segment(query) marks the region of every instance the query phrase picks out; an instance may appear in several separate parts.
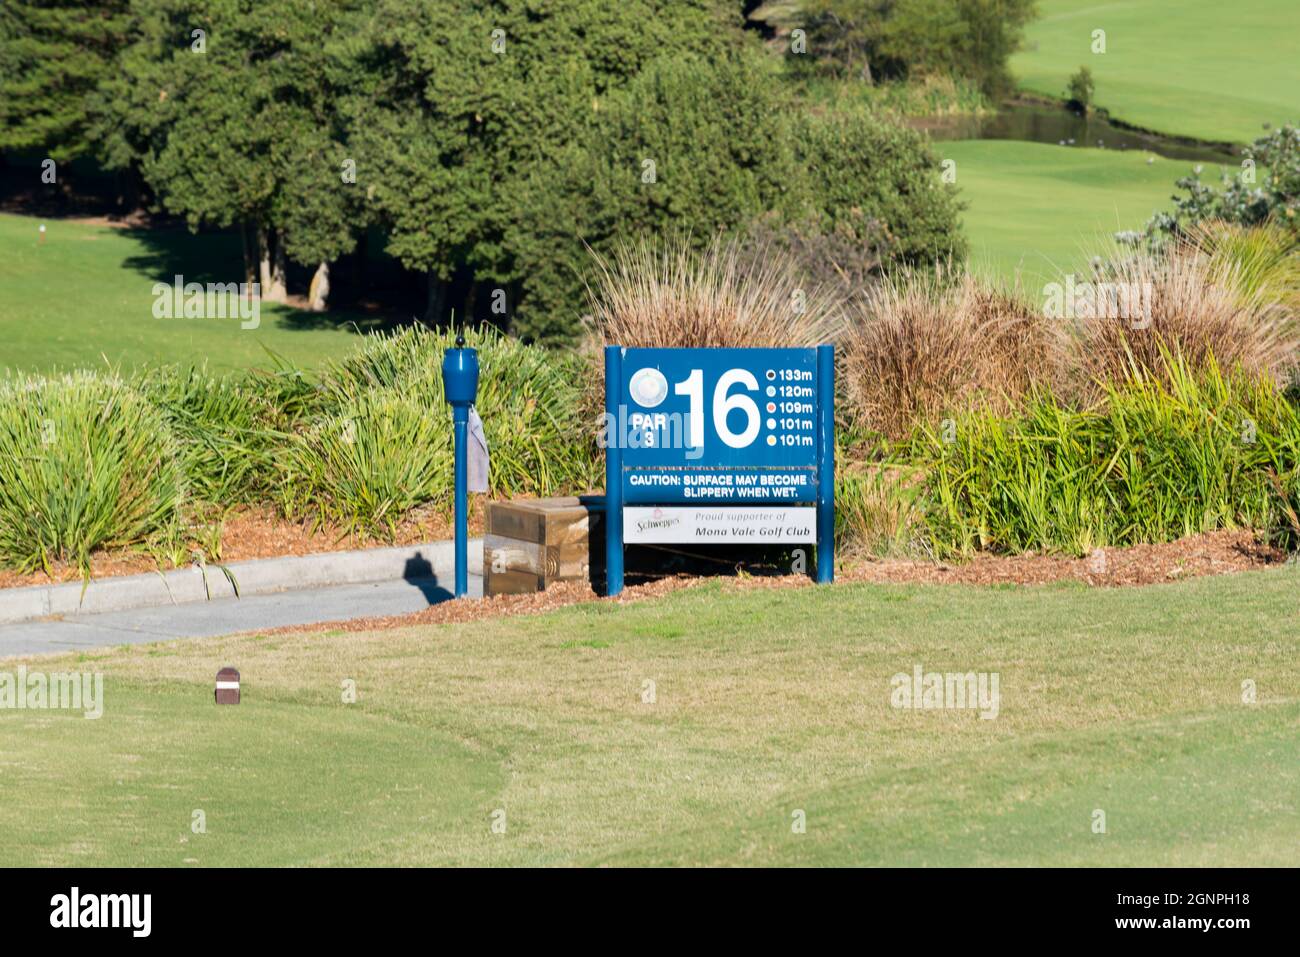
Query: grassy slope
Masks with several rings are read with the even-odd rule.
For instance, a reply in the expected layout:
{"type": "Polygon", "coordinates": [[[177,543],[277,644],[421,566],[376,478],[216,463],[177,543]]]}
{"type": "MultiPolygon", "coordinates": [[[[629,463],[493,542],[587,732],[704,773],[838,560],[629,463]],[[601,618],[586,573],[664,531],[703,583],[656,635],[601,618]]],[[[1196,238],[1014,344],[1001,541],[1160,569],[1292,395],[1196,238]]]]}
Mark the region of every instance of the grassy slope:
{"type": "Polygon", "coordinates": [[[0,371],[101,366],[105,355],[111,362],[137,363],[163,361],[200,364],[206,360],[214,370],[244,367],[266,361],[262,344],[303,365],[314,366],[325,356],[342,354],[358,343],[339,315],[326,318],[264,303],[259,329],[243,331],[237,319],[157,319],[152,315],[154,282],[170,282],[178,272],[188,281],[239,281],[240,255],[236,237],[193,236],[184,230],[130,231],[57,220],[47,221],[47,242],[37,244],[39,219],[0,214],[0,371]]]}
{"type": "Polygon", "coordinates": [[[870,587],[735,592],[717,583],[629,607],[587,604],[536,617],[381,633],[188,641],[49,660],[42,667],[98,669],[106,674],[107,709],[98,722],[63,713],[0,711],[0,859],[9,864],[573,863],[1134,864],[1295,864],[1299,838],[1300,642],[1293,623],[1298,571],[1286,569],[1141,589],[870,587]],[[1001,677],[1001,716],[987,722],[968,712],[892,710],[889,677],[918,663],[928,670],[997,671],[1001,677]],[[243,671],[246,701],[236,709],[211,704],[213,674],[229,662],[243,671]],[[359,703],[340,704],[340,681],[356,679],[359,703]],[[507,833],[492,834],[489,817],[497,807],[507,810],[507,833]],[[1108,834],[1094,836],[1090,826],[1095,808],[1107,813],[1108,834]],[[1257,682],[1259,704],[1241,703],[1241,681],[1257,682]],[[207,834],[189,831],[195,808],[207,814],[207,834]],[[807,834],[790,832],[795,809],[807,813],[807,834]],[[641,701],[646,679],[656,682],[656,702],[641,701]]]}
{"type": "MultiPolygon", "coordinates": [[[[1170,208],[1175,180],[1190,172],[1193,164],[1156,157],[1150,165],[1147,153],[1065,147],[1025,142],[988,140],[934,143],[934,149],[941,158],[956,160],[957,184],[968,207],[962,221],[971,243],[971,262],[976,269],[1007,278],[1020,269],[1026,286],[1035,293],[1045,281],[1056,280],[1061,270],[1077,269],[1091,255],[1102,251],[1115,231],[1140,228],[1156,210],[1170,208]]],[[[1217,182],[1217,170],[1209,168],[1202,177],[1217,182]]]]}
{"type": "Polygon", "coordinates": [[[1214,140],[1247,142],[1262,134],[1261,124],[1300,120],[1300,61],[1295,40],[1300,34],[1300,5],[1292,0],[1132,0],[1099,3],[1094,0],[1039,0],[1040,17],[1027,27],[1026,50],[1013,58],[1011,66],[1025,88],[1051,96],[1063,96],[1069,76],[1086,64],[1096,80],[1095,102],[1120,120],[1161,132],[1214,140]],[[1092,30],[1106,30],[1106,54],[1091,53],[1092,30]]]}

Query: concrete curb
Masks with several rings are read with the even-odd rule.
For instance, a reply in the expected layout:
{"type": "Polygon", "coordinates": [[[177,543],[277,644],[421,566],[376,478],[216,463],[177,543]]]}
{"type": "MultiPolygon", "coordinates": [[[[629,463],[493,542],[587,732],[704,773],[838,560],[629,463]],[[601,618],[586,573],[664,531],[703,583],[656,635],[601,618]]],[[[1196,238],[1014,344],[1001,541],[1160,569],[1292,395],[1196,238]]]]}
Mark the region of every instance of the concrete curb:
{"type": "MultiPolygon", "coordinates": [[[[225,566],[233,576],[240,595],[259,595],[301,589],[408,579],[437,579],[451,582],[454,576],[454,542],[438,541],[405,546],[324,553],[237,562],[225,566]]],[[[193,566],[164,572],[92,580],[84,589],[81,581],[53,585],[0,589],[0,625],[54,616],[68,616],[236,597],[235,589],[220,567],[210,566],[205,571],[193,566]]],[[[468,540],[468,573],[482,574],[482,539],[468,540]]]]}

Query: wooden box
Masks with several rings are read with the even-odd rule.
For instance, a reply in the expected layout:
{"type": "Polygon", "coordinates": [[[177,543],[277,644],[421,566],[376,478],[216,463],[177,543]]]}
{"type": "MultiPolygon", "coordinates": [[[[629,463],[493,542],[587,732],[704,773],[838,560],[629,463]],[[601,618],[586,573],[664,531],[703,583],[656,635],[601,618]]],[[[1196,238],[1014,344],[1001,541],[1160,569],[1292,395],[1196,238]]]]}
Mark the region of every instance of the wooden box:
{"type": "Polygon", "coordinates": [[[505,502],[491,502],[487,504],[483,562],[485,595],[492,595],[542,591],[553,582],[590,580],[593,553],[603,557],[603,540],[592,534],[599,531],[604,511],[603,496],[585,496],[541,499],[522,499],[505,502]]]}

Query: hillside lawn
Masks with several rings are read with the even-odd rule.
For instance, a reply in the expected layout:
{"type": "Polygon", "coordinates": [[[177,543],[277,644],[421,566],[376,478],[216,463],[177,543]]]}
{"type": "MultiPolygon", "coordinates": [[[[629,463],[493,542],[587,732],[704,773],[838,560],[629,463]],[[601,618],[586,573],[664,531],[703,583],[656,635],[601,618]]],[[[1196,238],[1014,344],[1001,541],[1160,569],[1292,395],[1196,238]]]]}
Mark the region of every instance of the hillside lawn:
{"type": "MultiPolygon", "coordinates": [[[[1036,297],[1044,282],[1057,281],[1064,271],[1082,272],[1091,256],[1112,251],[1114,232],[1141,228],[1156,211],[1171,208],[1175,180],[1191,173],[1195,164],[1182,160],[1171,160],[1138,150],[1123,151],[1003,140],[964,140],[933,143],[934,151],[941,160],[954,159],[960,199],[968,205],[961,219],[971,245],[970,262],[975,271],[1008,280],[1019,274],[1026,289],[1036,297]]],[[[1218,182],[1218,167],[1207,165],[1201,175],[1208,182],[1218,182]]]]}
{"type": "Polygon", "coordinates": [[[240,329],[240,319],[155,318],[153,286],[156,282],[171,283],[178,273],[188,282],[238,283],[242,278],[242,256],[236,234],[191,234],[183,228],[159,230],[113,228],[74,221],[0,214],[0,376],[7,370],[39,371],[120,364],[127,366],[157,362],[207,365],[216,372],[268,363],[265,347],[300,365],[314,368],[326,357],[342,355],[359,344],[352,322],[367,323],[366,316],[335,313],[319,314],[263,303],[258,329],[240,329]],[[40,223],[47,226],[45,245],[38,244],[40,223]]]}
{"type": "MultiPolygon", "coordinates": [[[[244,331],[237,319],[155,319],[152,286],[180,273],[189,281],[238,281],[241,256],[233,235],[121,229],[55,220],[47,221],[47,244],[37,245],[39,219],[0,214],[0,370],[42,371],[120,363],[127,366],[153,362],[206,363],[216,372],[267,363],[265,347],[306,368],[318,366],[326,357],[343,355],[358,345],[357,329],[374,323],[363,315],[330,313],[323,316],[263,303],[260,328],[244,331]]],[[[957,162],[957,184],[968,207],[961,220],[971,243],[971,263],[976,270],[1007,280],[1019,274],[1029,293],[1036,296],[1044,283],[1058,279],[1062,270],[1080,270],[1089,256],[1105,250],[1115,230],[1140,228],[1157,209],[1169,208],[1175,179],[1189,172],[1193,164],[1156,157],[1149,165],[1147,153],[1065,147],[1015,141],[935,142],[937,156],[957,162]]]]}
{"type": "Polygon", "coordinates": [[[1209,140],[1245,143],[1263,135],[1263,123],[1300,122],[1300,4],[1292,0],[1133,0],[1099,3],[1094,0],[1038,0],[1039,17],[1027,26],[1024,50],[1012,58],[1010,67],[1024,89],[1063,99],[1069,77],[1084,65],[1091,70],[1096,86],[1093,103],[1108,110],[1113,118],[1157,132],[1209,140]],[[1106,53],[1092,54],[1092,31],[1105,30],[1106,53]]]}
{"type": "Polygon", "coordinates": [[[1300,632],[1295,615],[1300,569],[1286,568],[1134,589],[869,585],[764,589],[712,581],[650,601],[578,604],[541,615],[358,634],[335,632],[180,641],[27,661],[29,669],[102,671],[106,709],[98,721],[69,712],[0,710],[0,861],[7,865],[568,865],[581,864],[904,865],[1297,865],[1300,856],[1300,632]],[[919,664],[925,671],[998,672],[1001,712],[989,721],[971,711],[891,709],[890,678],[919,664]],[[218,707],[212,701],[214,675],[227,663],[242,671],[244,703],[218,707]],[[357,703],[341,702],[346,679],[356,681],[357,703]],[[1242,682],[1255,682],[1258,703],[1243,703],[1242,682]],[[791,831],[796,810],[806,814],[806,834],[791,831]],[[1093,833],[1094,811],[1105,811],[1106,833],[1093,833]],[[495,811],[505,811],[505,833],[491,829],[495,811]],[[201,809],[207,833],[190,826],[201,809]]]}

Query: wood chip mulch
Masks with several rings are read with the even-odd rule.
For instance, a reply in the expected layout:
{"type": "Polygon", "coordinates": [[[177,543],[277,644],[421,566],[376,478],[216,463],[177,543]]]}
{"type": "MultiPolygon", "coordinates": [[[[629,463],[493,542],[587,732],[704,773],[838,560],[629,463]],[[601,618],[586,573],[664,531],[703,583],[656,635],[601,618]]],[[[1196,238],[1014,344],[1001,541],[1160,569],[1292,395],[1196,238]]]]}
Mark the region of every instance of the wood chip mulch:
{"type": "MultiPolygon", "coordinates": [[[[1027,585],[1073,580],[1101,588],[1167,583],[1204,575],[1235,573],[1279,565],[1288,560],[1285,551],[1263,542],[1250,531],[1220,531],[1193,536],[1171,543],[1096,550],[1086,558],[1029,554],[1018,556],[981,555],[960,564],[898,559],[845,561],[837,568],[836,581],[841,583],[1027,585]]],[[[329,631],[361,632],[425,624],[455,623],[535,613],[582,602],[601,601],[623,604],[641,601],[714,580],[708,577],[680,575],[627,586],[618,598],[600,597],[588,583],[561,583],[539,593],[496,596],[479,600],[447,601],[408,615],[365,618],[275,629],[258,634],[278,634],[329,631]]],[[[811,581],[804,575],[740,576],[725,578],[726,588],[738,590],[811,587],[811,581]]]]}

